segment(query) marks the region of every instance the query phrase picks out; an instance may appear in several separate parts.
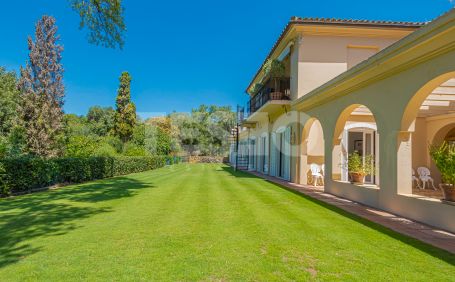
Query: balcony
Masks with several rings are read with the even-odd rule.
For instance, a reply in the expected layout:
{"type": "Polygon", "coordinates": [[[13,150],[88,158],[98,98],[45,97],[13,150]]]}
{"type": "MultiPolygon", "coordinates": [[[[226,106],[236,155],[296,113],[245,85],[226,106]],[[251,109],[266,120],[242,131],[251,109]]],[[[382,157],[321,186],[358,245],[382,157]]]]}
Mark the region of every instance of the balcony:
{"type": "Polygon", "coordinates": [[[265,105],[284,105],[289,104],[290,96],[290,78],[282,78],[274,80],[268,80],[264,85],[250,100],[247,105],[246,111],[246,115],[249,119],[254,113],[267,109],[263,109],[265,105]]]}

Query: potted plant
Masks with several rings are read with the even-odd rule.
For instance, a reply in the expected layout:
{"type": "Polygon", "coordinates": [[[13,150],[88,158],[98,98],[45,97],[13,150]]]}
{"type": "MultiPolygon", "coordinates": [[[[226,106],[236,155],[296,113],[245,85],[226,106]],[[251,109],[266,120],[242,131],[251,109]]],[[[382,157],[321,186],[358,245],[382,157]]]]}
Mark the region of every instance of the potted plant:
{"type": "Polygon", "coordinates": [[[283,93],[280,92],[278,88],[278,80],[284,77],[285,75],[285,65],[280,61],[276,59],[268,59],[265,64],[264,66],[264,70],[267,76],[268,76],[273,80],[274,84],[274,92],[271,93],[271,99],[275,100],[279,100],[282,99],[283,93]]]}
{"type": "Polygon", "coordinates": [[[263,84],[261,83],[256,83],[251,87],[250,92],[253,96],[257,94],[263,87],[263,84]]]}
{"type": "Polygon", "coordinates": [[[444,199],[448,201],[455,201],[455,144],[450,144],[444,141],[441,145],[437,146],[430,146],[430,155],[436,166],[440,172],[442,176],[443,183],[439,184],[439,186],[443,192],[444,199]]]}
{"type": "Polygon", "coordinates": [[[351,178],[352,182],[359,183],[363,184],[366,175],[374,175],[375,171],[374,160],[372,155],[366,155],[364,159],[362,158],[356,150],[354,153],[348,155],[348,171],[351,178]]]}

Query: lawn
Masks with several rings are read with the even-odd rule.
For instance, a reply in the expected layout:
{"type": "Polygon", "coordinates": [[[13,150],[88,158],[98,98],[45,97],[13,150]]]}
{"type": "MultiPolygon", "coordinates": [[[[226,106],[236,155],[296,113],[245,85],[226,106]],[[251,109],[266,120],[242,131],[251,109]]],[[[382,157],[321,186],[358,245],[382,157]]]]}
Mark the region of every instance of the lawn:
{"type": "Polygon", "coordinates": [[[181,164],[152,171],[67,187],[52,191],[0,200],[0,281],[47,280],[101,280],[105,281],[142,280],[263,280],[407,280],[438,281],[455,279],[455,256],[346,213],[338,209],[301,195],[245,173],[234,173],[228,166],[213,164],[190,165],[181,164]]]}

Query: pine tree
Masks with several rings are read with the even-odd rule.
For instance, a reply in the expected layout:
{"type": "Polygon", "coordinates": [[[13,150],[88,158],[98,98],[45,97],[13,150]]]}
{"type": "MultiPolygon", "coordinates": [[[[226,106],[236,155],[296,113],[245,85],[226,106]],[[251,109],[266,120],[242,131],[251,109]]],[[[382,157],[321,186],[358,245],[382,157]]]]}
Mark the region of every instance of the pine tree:
{"type": "Polygon", "coordinates": [[[116,100],[115,128],[114,126],[115,133],[124,143],[132,139],[133,132],[134,128],[136,124],[136,109],[134,103],[131,102],[131,96],[130,89],[131,77],[128,72],[122,72],[122,73],[119,79],[120,83],[116,100]]]}
{"type": "Polygon", "coordinates": [[[20,111],[22,122],[26,132],[27,142],[27,151],[32,154],[45,157],[51,157],[60,154],[58,138],[62,130],[63,107],[64,101],[63,68],[61,63],[63,47],[58,44],[59,38],[54,18],[50,16],[43,16],[37,23],[35,27],[35,43],[30,36],[28,39],[29,59],[25,68],[21,68],[21,75],[19,83],[20,95],[20,111]]]}
{"type": "Polygon", "coordinates": [[[85,27],[89,30],[88,37],[89,42],[97,45],[101,45],[105,47],[114,48],[118,47],[122,49],[124,42],[124,35],[126,28],[124,21],[122,0],[70,0],[71,6],[79,15],[81,20],[80,25],[81,29],[85,27]]]}

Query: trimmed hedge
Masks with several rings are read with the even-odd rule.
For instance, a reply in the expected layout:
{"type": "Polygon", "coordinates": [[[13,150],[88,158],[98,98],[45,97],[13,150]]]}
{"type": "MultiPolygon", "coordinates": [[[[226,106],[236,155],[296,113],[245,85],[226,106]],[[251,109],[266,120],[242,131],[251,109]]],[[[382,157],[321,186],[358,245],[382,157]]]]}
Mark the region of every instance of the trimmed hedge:
{"type": "Polygon", "coordinates": [[[32,190],[49,186],[59,183],[78,183],[91,180],[99,179],[154,169],[165,166],[169,159],[165,156],[130,157],[124,156],[120,157],[98,157],[76,158],[58,158],[46,159],[35,157],[8,158],[0,160],[0,195],[6,195],[25,192],[31,192],[32,190]]]}

